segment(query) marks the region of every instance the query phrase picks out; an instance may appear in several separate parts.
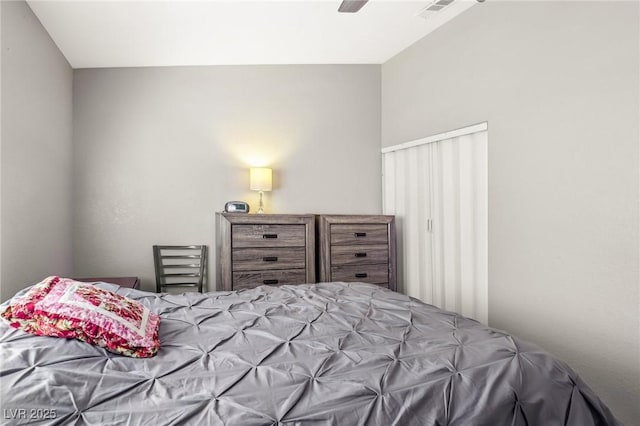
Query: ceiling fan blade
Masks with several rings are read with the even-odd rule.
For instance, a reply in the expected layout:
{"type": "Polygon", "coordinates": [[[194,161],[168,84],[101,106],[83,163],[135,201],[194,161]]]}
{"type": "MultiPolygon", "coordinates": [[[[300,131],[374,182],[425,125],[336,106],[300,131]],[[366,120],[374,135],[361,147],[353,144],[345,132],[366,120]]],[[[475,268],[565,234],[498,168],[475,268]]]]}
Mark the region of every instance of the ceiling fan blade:
{"type": "Polygon", "coordinates": [[[348,13],[353,13],[357,12],[366,4],[368,0],[343,0],[337,12],[348,13]]]}

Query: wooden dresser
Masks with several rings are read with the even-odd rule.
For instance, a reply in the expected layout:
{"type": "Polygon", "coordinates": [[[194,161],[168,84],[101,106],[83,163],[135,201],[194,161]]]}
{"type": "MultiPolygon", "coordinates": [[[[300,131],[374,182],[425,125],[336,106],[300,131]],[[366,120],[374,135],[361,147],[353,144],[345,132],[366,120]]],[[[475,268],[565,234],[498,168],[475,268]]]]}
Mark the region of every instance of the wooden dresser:
{"type": "Polygon", "coordinates": [[[317,219],[318,235],[318,267],[319,281],[367,282],[396,290],[396,233],[394,216],[374,215],[318,215],[317,219]]]}
{"type": "Polygon", "coordinates": [[[217,290],[229,291],[256,287],[262,285],[276,285],[310,283],[315,283],[315,228],[314,215],[247,214],[237,213],[217,213],[216,251],[217,261],[217,290]]]}

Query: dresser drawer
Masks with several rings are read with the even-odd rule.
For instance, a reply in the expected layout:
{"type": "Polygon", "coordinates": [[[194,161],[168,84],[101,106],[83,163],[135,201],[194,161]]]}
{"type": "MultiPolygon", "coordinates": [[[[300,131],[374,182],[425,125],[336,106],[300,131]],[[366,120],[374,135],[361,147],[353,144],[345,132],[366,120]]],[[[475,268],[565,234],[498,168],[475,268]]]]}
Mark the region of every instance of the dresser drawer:
{"type": "Polygon", "coordinates": [[[232,225],[232,247],[236,248],[243,247],[305,247],[306,242],[305,231],[306,233],[305,225],[286,225],[256,224],[254,225],[232,225]]]}
{"type": "Polygon", "coordinates": [[[233,271],[269,270],[277,269],[304,269],[306,264],[305,259],[305,251],[297,248],[238,248],[232,250],[232,267],[233,271]]]}
{"type": "Polygon", "coordinates": [[[377,264],[375,265],[347,266],[332,266],[331,271],[331,281],[356,282],[361,282],[384,285],[388,285],[389,275],[388,264],[377,264]]]}
{"type": "Polygon", "coordinates": [[[358,265],[382,263],[387,264],[389,260],[389,249],[387,245],[362,245],[358,246],[331,246],[331,263],[333,266],[352,265],[358,265]]]}
{"type": "Polygon", "coordinates": [[[371,244],[388,244],[388,227],[384,224],[332,224],[330,241],[331,245],[348,245],[371,244]]]}
{"type": "Polygon", "coordinates": [[[296,270],[257,271],[237,272],[233,272],[233,286],[234,290],[246,288],[253,288],[262,285],[275,285],[298,284],[306,283],[306,275],[304,269],[298,269],[296,270]]]}

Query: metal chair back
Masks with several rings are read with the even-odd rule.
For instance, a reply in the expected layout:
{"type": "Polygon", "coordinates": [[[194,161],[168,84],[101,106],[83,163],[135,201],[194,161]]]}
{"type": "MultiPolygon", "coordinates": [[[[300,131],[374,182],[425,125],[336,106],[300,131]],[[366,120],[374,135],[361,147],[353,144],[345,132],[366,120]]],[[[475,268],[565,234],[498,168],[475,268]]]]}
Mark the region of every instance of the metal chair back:
{"type": "Polygon", "coordinates": [[[197,291],[202,292],[206,266],[207,252],[207,245],[168,246],[170,245],[154,245],[153,249],[156,280],[156,291],[159,293],[174,287],[197,287],[197,291]]]}

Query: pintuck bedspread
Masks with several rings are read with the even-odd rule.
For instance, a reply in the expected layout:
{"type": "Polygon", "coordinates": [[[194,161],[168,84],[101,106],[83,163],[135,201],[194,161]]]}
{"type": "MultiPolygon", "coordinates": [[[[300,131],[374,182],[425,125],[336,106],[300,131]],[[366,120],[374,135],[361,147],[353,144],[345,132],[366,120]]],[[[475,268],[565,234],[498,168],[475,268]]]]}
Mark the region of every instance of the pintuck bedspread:
{"type": "Polygon", "coordinates": [[[104,284],[100,285],[137,300],[160,315],[160,349],[155,357],[144,359],[127,358],[75,340],[35,336],[17,330],[0,321],[2,424],[121,425],[377,425],[542,425],[615,425],[619,424],[590,388],[565,364],[534,345],[461,316],[441,310],[401,294],[365,284],[323,283],[294,286],[262,287],[246,291],[175,295],[150,293],[104,284]]]}

